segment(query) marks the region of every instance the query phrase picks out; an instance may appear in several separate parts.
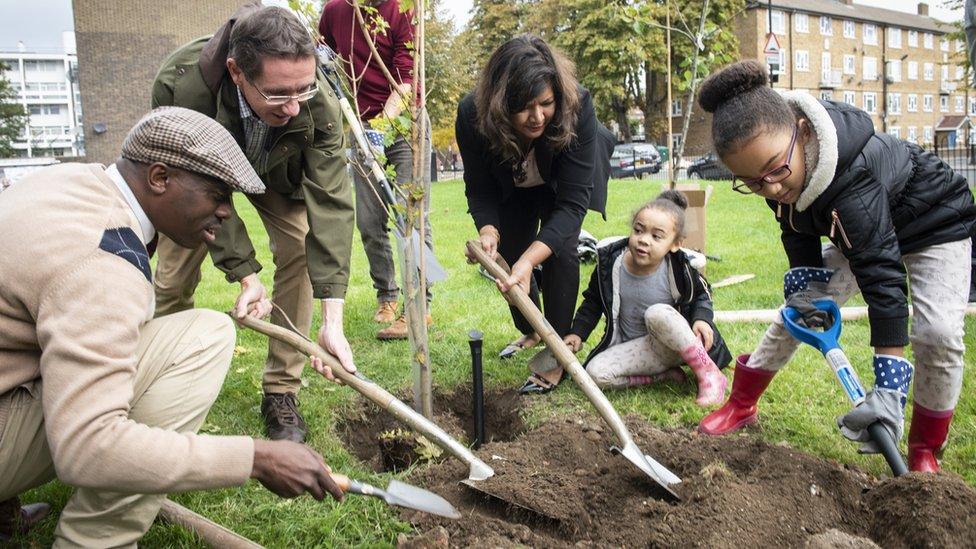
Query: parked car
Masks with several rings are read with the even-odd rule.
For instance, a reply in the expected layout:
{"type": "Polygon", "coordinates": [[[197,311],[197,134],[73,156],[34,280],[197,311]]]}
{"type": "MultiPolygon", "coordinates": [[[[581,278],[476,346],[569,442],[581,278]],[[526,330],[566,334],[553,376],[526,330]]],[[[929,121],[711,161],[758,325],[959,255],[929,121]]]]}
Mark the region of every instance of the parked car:
{"type": "Polygon", "coordinates": [[[643,177],[644,174],[654,174],[660,172],[662,163],[660,154],[654,145],[648,144],[627,143],[615,146],[610,162],[612,178],[643,177]]]}
{"type": "Polygon", "coordinates": [[[727,180],[731,180],[733,176],[731,172],[714,153],[709,153],[690,163],[687,169],[687,177],[691,179],[727,180]]]}

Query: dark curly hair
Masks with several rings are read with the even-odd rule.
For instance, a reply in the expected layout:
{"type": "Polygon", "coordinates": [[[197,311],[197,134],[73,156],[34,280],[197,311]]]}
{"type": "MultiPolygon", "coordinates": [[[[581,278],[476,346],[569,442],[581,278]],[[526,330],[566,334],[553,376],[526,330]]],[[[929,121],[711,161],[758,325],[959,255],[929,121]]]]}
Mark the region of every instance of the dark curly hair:
{"type": "Polygon", "coordinates": [[[686,236],[685,231],[685,211],[688,206],[688,201],[686,196],[682,192],[671,189],[662,192],[654,199],[646,203],[633,213],[632,223],[641,212],[647,209],[653,209],[667,213],[672,217],[675,227],[675,232],[678,238],[682,239],[686,236]]]}
{"type": "Polygon", "coordinates": [[[552,89],[556,105],[555,114],[546,127],[544,136],[556,152],[565,149],[575,136],[575,129],[580,109],[579,91],[572,62],[542,39],[530,34],[521,34],[497,47],[479,76],[474,95],[477,128],[487,139],[491,151],[504,161],[513,164],[522,160],[527,151],[522,150],[511,124],[510,116],[522,110],[548,87],[552,89]]]}
{"type": "Polygon", "coordinates": [[[710,76],[703,82],[698,95],[698,102],[703,110],[712,114],[712,138],[715,151],[721,158],[757,135],[761,130],[790,129],[796,121],[794,112],[780,95],[768,87],[768,78],[765,66],[753,59],[732,64],[710,76]]]}

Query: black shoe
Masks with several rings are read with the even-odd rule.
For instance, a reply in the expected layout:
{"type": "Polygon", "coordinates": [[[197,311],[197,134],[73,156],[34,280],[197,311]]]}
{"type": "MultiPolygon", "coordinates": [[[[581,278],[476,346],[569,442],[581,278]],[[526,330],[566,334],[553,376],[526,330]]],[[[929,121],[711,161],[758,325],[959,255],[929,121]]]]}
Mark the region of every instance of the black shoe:
{"type": "Polygon", "coordinates": [[[304,442],[307,426],[304,419],[298,409],[299,403],[294,393],[267,393],[262,400],[261,411],[265,424],[267,437],[272,440],[289,440],[300,443],[304,442]]]}
{"type": "Polygon", "coordinates": [[[51,506],[46,503],[37,503],[21,506],[17,497],[0,502],[0,541],[8,541],[15,535],[27,534],[32,526],[39,522],[48,515],[51,506]]]}

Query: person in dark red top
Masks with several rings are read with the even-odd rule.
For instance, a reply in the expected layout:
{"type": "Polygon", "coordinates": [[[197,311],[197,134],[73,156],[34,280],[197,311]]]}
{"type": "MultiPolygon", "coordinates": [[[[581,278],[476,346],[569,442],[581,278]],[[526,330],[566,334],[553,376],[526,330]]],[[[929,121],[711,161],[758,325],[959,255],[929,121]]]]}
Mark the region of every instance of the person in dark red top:
{"type": "MultiPolygon", "coordinates": [[[[377,10],[375,14],[360,8],[382,62],[397,83],[396,88],[391,85],[372,52],[354,11],[351,0],[330,0],[325,5],[319,24],[319,30],[325,43],[337,53],[356,99],[359,115],[366,129],[385,129],[407,109],[402,97],[415,97],[412,44],[414,39],[413,11],[401,11],[398,0],[366,1],[361,3],[377,10]],[[388,26],[378,33],[373,22],[377,16],[385,21],[388,26]]],[[[403,314],[397,315],[400,290],[397,284],[392,250],[389,239],[387,211],[379,198],[382,194],[358,167],[353,167],[356,191],[356,219],[370,267],[370,275],[377,293],[378,307],[373,319],[379,323],[393,323],[378,333],[379,339],[407,339],[407,327],[403,314]]],[[[386,162],[395,168],[397,184],[410,182],[413,170],[413,152],[407,135],[397,134],[393,143],[385,148],[386,162]]],[[[423,157],[425,194],[429,195],[430,175],[430,139],[428,122],[423,157]]],[[[430,204],[425,204],[425,242],[432,250],[432,238],[427,214],[430,204]]],[[[428,304],[432,298],[428,289],[428,304]]],[[[432,324],[428,314],[427,323],[432,324]]]]}

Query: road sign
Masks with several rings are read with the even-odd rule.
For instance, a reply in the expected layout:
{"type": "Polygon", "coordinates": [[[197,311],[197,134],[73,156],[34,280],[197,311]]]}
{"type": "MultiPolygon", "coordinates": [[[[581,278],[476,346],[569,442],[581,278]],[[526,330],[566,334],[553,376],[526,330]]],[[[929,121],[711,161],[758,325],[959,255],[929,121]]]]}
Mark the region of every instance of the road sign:
{"type": "Polygon", "coordinates": [[[781,47],[776,36],[773,32],[769,32],[766,37],[766,41],[764,49],[764,53],[768,55],[778,55],[781,50],[781,47]]]}

